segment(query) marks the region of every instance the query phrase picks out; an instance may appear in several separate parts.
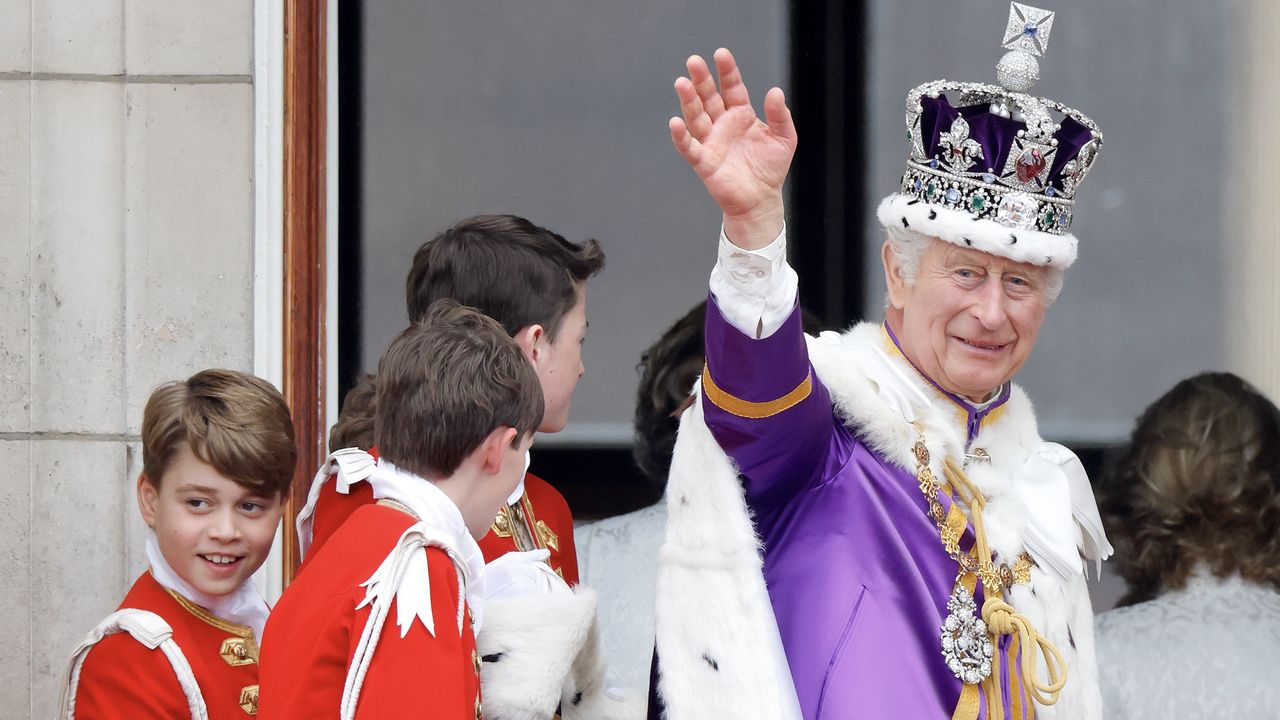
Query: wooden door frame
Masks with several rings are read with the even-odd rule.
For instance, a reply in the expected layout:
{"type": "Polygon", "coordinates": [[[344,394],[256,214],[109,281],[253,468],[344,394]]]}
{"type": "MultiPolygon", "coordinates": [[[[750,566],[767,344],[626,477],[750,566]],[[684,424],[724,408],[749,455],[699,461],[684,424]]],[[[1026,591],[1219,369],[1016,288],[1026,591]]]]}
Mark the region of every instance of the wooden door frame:
{"type": "Polygon", "coordinates": [[[326,216],[327,32],[328,0],[284,0],[283,253],[283,393],[292,411],[298,455],[294,479],[285,507],[282,541],[283,585],[290,583],[300,562],[295,517],[305,503],[313,474],[326,455],[326,264],[326,216]]]}

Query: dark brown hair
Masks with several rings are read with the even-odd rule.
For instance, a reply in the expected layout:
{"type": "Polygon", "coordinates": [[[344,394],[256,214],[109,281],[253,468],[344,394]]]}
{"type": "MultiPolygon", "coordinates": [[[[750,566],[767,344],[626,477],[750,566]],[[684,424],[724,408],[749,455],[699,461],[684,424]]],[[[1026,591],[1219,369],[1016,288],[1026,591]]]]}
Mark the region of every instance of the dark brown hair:
{"type": "Polygon", "coordinates": [[[267,497],[287,491],[294,473],[297,453],[289,409],[280,393],[266,381],[246,373],[221,369],[209,369],[197,373],[187,380],[163,384],[152,393],[145,408],[141,435],[143,450],[143,473],[157,489],[169,464],[183,444],[188,444],[195,456],[241,486],[267,497]]]}
{"type": "Polygon", "coordinates": [[[358,377],[356,385],[347,392],[342,404],[340,417],[330,431],[329,440],[329,451],[333,452],[340,449],[354,447],[368,451],[373,445],[374,414],[376,405],[376,376],[364,372],[358,377]]]}
{"type": "Polygon", "coordinates": [[[1116,561],[1131,590],[1121,604],[1145,601],[1164,591],[1183,587],[1194,567],[1202,565],[1219,578],[1235,575],[1280,589],[1280,410],[1247,383],[1230,373],[1205,373],[1182,381],[1143,412],[1128,444],[1107,472],[1100,487],[1102,516],[1116,548],[1116,561]]]}
{"type": "Polygon", "coordinates": [[[553,341],[564,317],[578,299],[578,284],[602,270],[605,257],[597,241],[590,239],[578,245],[523,218],[511,215],[483,215],[467,218],[423,244],[416,252],[406,282],[406,300],[410,322],[420,319],[437,300],[449,298],[476,309],[496,320],[510,336],[533,324],[540,324],[553,341]]]}
{"type": "Polygon", "coordinates": [[[493,319],[451,300],[441,300],[430,308],[421,322],[411,325],[396,338],[382,355],[377,373],[374,437],[381,457],[416,475],[437,479],[451,475],[491,432],[501,427],[515,428],[519,439],[531,434],[541,421],[544,409],[542,390],[534,370],[515,343],[493,319]]]}

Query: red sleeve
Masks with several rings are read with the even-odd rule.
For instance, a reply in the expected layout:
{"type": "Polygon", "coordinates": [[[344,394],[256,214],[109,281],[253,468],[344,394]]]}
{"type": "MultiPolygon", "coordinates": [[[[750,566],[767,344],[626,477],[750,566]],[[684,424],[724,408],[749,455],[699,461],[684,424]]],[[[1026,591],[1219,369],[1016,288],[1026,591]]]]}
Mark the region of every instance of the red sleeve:
{"type": "MultiPolygon", "coordinates": [[[[356,712],[357,720],[379,720],[404,717],[457,719],[474,717],[480,683],[473,664],[474,641],[468,618],[464,618],[463,632],[459,633],[456,620],[458,584],[454,566],[443,551],[433,548],[427,550],[432,592],[432,608],[436,633],[434,637],[416,619],[404,638],[396,621],[397,608],[393,602],[362,686],[356,712]]],[[[358,642],[361,629],[369,616],[367,610],[362,610],[353,629],[352,642],[358,642]]]]}
{"type": "Polygon", "coordinates": [[[90,650],[82,666],[75,698],[75,719],[80,720],[125,720],[141,718],[171,719],[190,717],[187,701],[169,660],[160,649],[150,650],[126,633],[122,632],[105,638],[90,650]]]}

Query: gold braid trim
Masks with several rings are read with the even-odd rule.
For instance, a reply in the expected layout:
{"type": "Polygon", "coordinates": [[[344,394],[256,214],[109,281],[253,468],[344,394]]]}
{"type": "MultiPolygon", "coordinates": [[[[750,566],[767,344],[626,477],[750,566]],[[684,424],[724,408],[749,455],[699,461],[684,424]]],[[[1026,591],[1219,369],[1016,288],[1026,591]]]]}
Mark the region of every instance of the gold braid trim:
{"type": "MultiPolygon", "coordinates": [[[[1054,645],[1034,628],[1028,619],[998,596],[998,591],[988,588],[982,609],[982,617],[990,632],[997,638],[1003,635],[1011,635],[1022,676],[1022,682],[1035,702],[1047,706],[1055,704],[1066,681],[1066,667],[1061,654],[1054,645]],[[1036,659],[1041,656],[1045,659],[1049,681],[1041,681],[1036,672],[1036,659]]],[[[976,552],[981,568],[992,567],[992,557],[983,522],[983,514],[986,504],[986,499],[955,462],[949,458],[944,461],[944,476],[952,488],[958,501],[963,500],[968,506],[976,540],[976,552]]],[[[1004,720],[1001,686],[1004,673],[998,651],[993,655],[992,672],[982,684],[987,701],[988,720],[1004,720]]]]}
{"type": "Polygon", "coordinates": [[[708,367],[704,367],[702,378],[702,389],[708,400],[718,407],[733,415],[749,419],[762,419],[770,417],[790,408],[807,398],[812,392],[812,373],[810,372],[798,386],[783,396],[774,400],[765,402],[754,402],[735,397],[722,389],[713,381],[708,367]]]}
{"type": "Polygon", "coordinates": [[[241,638],[250,639],[254,636],[252,628],[227,621],[214,615],[205,608],[193,602],[182,595],[167,587],[162,586],[166,593],[170,595],[183,609],[200,620],[220,630],[241,638]]]}
{"type": "Polygon", "coordinates": [[[399,501],[389,498],[384,498],[377,501],[376,504],[382,506],[390,508],[401,512],[412,517],[416,521],[422,520],[410,507],[399,501]]]}

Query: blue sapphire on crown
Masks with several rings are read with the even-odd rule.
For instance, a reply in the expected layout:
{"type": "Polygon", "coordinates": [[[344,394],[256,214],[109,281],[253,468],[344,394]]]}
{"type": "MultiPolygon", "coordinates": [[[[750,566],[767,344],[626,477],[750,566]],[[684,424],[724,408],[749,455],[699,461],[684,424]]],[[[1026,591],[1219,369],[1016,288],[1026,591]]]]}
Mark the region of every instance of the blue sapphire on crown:
{"type": "Polygon", "coordinates": [[[1012,2],[1007,24],[1002,43],[1003,47],[1009,50],[1024,51],[1035,57],[1040,57],[1045,53],[1051,32],[1054,16],[1053,12],[1016,2],[1012,2]]]}

